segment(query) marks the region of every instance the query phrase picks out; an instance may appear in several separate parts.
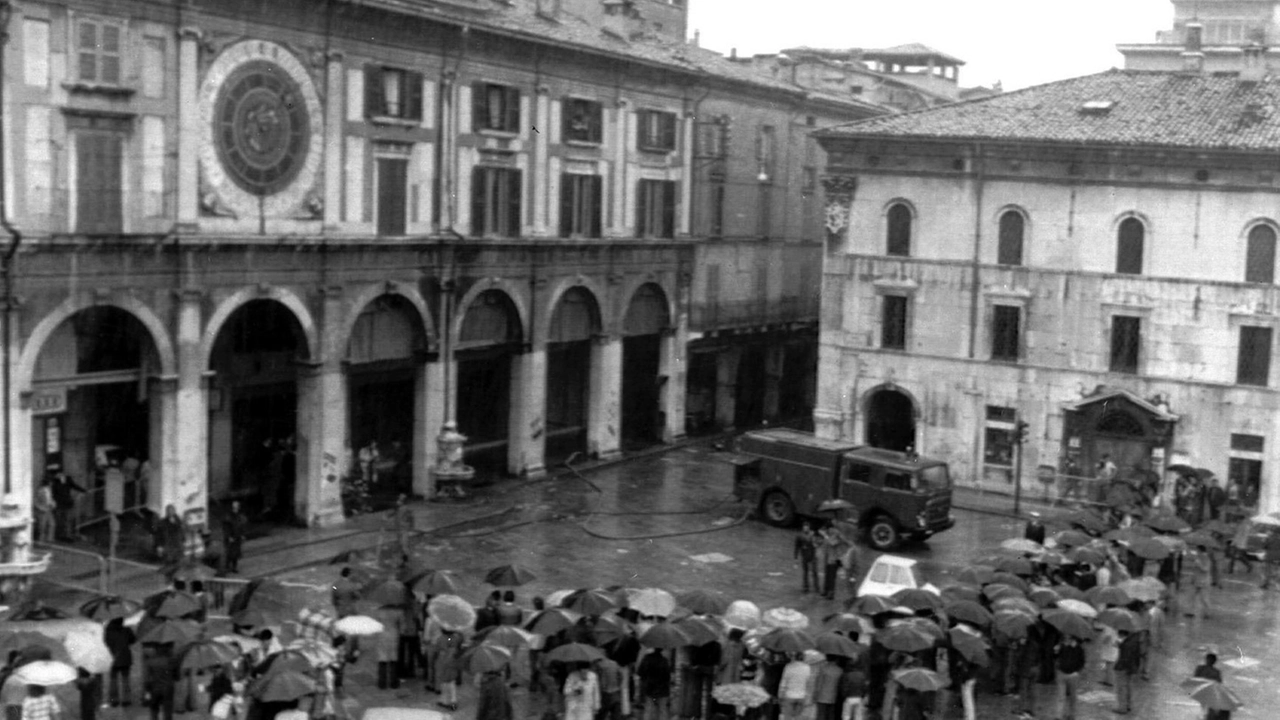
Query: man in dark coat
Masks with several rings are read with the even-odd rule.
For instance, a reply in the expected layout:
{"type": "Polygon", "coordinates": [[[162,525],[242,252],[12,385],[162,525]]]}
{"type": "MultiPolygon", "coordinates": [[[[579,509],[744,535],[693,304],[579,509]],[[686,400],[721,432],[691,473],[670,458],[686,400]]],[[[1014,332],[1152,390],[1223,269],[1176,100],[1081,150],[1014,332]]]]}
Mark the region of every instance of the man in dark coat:
{"type": "Polygon", "coordinates": [[[80,540],[78,525],[75,520],[76,495],[86,492],[85,488],[76,483],[66,473],[56,473],[53,478],[52,491],[55,505],[56,523],[55,527],[64,540],[80,540]]]}
{"type": "Polygon", "coordinates": [[[1029,517],[1024,529],[1024,538],[1042,545],[1045,541],[1046,535],[1046,528],[1040,517],[1040,513],[1032,511],[1028,513],[1029,517]]]}
{"type": "Polygon", "coordinates": [[[241,556],[243,543],[246,537],[248,524],[248,519],[241,510],[239,501],[232,501],[229,512],[223,523],[223,534],[225,554],[225,566],[228,572],[238,573],[238,563],[241,556]]]}
{"type": "Polygon", "coordinates": [[[1114,667],[1116,698],[1117,705],[1114,712],[1118,714],[1128,714],[1131,710],[1131,701],[1133,676],[1140,671],[1141,659],[1141,640],[1138,634],[1125,631],[1120,631],[1121,641],[1119,648],[1119,656],[1114,667]]]}
{"type": "Polygon", "coordinates": [[[671,665],[662,650],[655,648],[641,659],[637,671],[639,682],[639,698],[642,703],[644,720],[667,720],[671,683],[671,665]]]}
{"type": "Polygon", "coordinates": [[[500,672],[485,672],[478,689],[476,720],[513,720],[513,710],[509,692],[500,672]]]}
{"type": "Polygon", "coordinates": [[[110,705],[114,707],[123,703],[126,707],[132,704],[131,674],[133,655],[132,647],[137,640],[133,630],[125,626],[122,618],[115,618],[107,623],[104,629],[104,642],[112,656],[112,663],[109,673],[108,697],[110,705]]]}
{"type": "Polygon", "coordinates": [[[811,578],[814,589],[820,591],[821,587],[818,579],[816,559],[818,539],[810,524],[805,522],[794,540],[793,558],[800,560],[802,575],[802,592],[808,592],[811,578]]]}
{"type": "Polygon", "coordinates": [[[170,645],[155,645],[146,655],[144,661],[145,692],[151,720],[158,720],[163,715],[164,720],[173,720],[175,703],[175,676],[179,673],[172,660],[170,645]]]}

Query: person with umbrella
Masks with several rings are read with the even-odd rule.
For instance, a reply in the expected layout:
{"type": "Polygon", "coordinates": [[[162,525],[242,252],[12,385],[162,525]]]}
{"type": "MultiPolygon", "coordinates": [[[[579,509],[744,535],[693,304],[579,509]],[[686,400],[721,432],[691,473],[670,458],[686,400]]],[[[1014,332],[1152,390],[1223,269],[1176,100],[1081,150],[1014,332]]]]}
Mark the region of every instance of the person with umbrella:
{"type": "Polygon", "coordinates": [[[818,537],[814,532],[810,523],[805,520],[795,538],[793,550],[793,559],[798,559],[800,563],[802,576],[802,592],[809,592],[811,578],[814,589],[820,592],[822,587],[818,579],[816,558],[817,554],[818,537]]]}
{"type": "MultiPolygon", "coordinates": [[[[1193,677],[1219,683],[1224,682],[1221,672],[1216,666],[1218,658],[1215,653],[1210,652],[1205,655],[1203,664],[1196,667],[1193,673],[1193,677]]],[[[1207,711],[1205,720],[1229,720],[1231,710],[1209,708],[1207,711]]]]}
{"type": "Polygon", "coordinates": [[[813,700],[816,706],[816,720],[839,720],[837,713],[840,707],[838,703],[839,697],[839,683],[843,673],[840,657],[828,654],[816,667],[813,683],[813,700]]]}
{"type": "Polygon", "coordinates": [[[613,659],[607,655],[595,661],[595,673],[598,680],[600,700],[599,720],[618,720],[621,716],[622,684],[622,671],[620,665],[613,659]]]}
{"type": "Polygon", "coordinates": [[[840,720],[863,720],[865,713],[867,690],[867,680],[861,659],[845,660],[837,691],[840,710],[840,720]]]}
{"type": "Polygon", "coordinates": [[[245,716],[246,703],[245,696],[245,684],[241,682],[233,682],[229,693],[223,695],[213,702],[210,712],[212,720],[236,720],[245,716]]]}
{"type": "Polygon", "coordinates": [[[79,708],[81,720],[95,720],[98,708],[101,704],[102,696],[102,680],[100,675],[93,674],[83,667],[78,667],[75,684],[79,695],[79,708]]]}
{"type": "Polygon", "coordinates": [[[156,644],[144,649],[144,675],[145,701],[149,708],[151,720],[158,720],[163,713],[164,720],[173,720],[176,688],[174,678],[179,673],[172,660],[172,644],[156,644]]]}
{"type": "Polygon", "coordinates": [[[109,671],[108,686],[108,697],[110,705],[114,707],[121,705],[130,706],[132,702],[131,673],[133,661],[133,646],[136,642],[136,636],[133,630],[125,625],[123,618],[114,618],[107,623],[104,629],[104,641],[112,656],[112,663],[109,671]]]}
{"type": "Polygon", "coordinates": [[[402,607],[384,606],[376,610],[375,617],[382,625],[382,629],[376,636],[374,650],[377,662],[376,682],[378,689],[397,689],[400,684],[399,659],[401,631],[400,627],[403,616],[402,607]]]}
{"type": "Polygon", "coordinates": [[[639,681],[639,694],[643,710],[643,720],[667,720],[669,699],[671,688],[671,666],[661,648],[654,648],[640,660],[636,673],[639,681]]]}
{"type": "Polygon", "coordinates": [[[1045,541],[1046,533],[1046,528],[1042,520],[1039,512],[1032,511],[1028,513],[1028,519],[1024,528],[1024,538],[1038,544],[1043,545],[1045,541]]]}
{"type": "Polygon", "coordinates": [[[1141,659],[1140,638],[1136,632],[1125,630],[1119,630],[1120,641],[1117,658],[1114,668],[1114,677],[1116,696],[1116,707],[1114,712],[1118,714],[1128,714],[1132,708],[1132,694],[1133,676],[1140,671],[1141,659]]]}
{"type": "Polygon", "coordinates": [[[476,720],[513,720],[514,716],[510,693],[501,671],[487,671],[482,674],[478,688],[477,699],[476,720]]]}
{"type": "Polygon", "coordinates": [[[1056,665],[1059,693],[1059,720],[1076,720],[1077,697],[1080,673],[1086,664],[1085,651],[1074,634],[1064,633],[1056,649],[1056,665]]]}
{"type": "Polygon", "coordinates": [[[463,638],[461,633],[450,630],[444,630],[436,642],[435,665],[436,678],[440,686],[442,698],[438,705],[451,711],[457,710],[458,694],[458,686],[462,670],[460,660],[463,638]]]}
{"type": "Polygon", "coordinates": [[[563,691],[564,697],[564,720],[593,720],[601,705],[599,682],[597,676],[586,662],[577,662],[566,678],[563,691]]]}
{"type": "Polygon", "coordinates": [[[835,599],[836,581],[844,549],[847,541],[833,522],[819,532],[818,549],[818,558],[823,569],[821,595],[828,599],[835,599]]]}
{"type": "Polygon", "coordinates": [[[803,653],[793,653],[783,669],[777,695],[781,706],[781,713],[784,720],[799,720],[809,699],[809,688],[812,670],[809,664],[803,661],[803,653]]]}
{"type": "Polygon", "coordinates": [[[48,693],[46,686],[32,684],[27,686],[27,696],[22,700],[20,720],[60,720],[62,713],[62,706],[53,695],[48,693]]]}

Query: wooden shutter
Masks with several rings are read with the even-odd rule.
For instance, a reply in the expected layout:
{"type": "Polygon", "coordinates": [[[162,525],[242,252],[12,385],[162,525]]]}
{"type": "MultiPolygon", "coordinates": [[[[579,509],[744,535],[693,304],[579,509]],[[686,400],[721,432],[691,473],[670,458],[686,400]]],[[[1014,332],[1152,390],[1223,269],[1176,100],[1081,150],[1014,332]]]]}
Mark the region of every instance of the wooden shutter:
{"type": "Polygon", "coordinates": [[[672,113],[660,113],[659,116],[661,124],[661,146],[665,149],[674,149],[676,146],[676,116],[672,113]]]}
{"type": "Polygon", "coordinates": [[[589,142],[598,143],[602,142],[603,134],[602,123],[603,125],[603,106],[599,103],[587,103],[589,122],[589,142]]]}
{"type": "Polygon", "coordinates": [[[636,199],[636,232],[638,237],[644,237],[653,230],[649,226],[649,199],[646,192],[646,181],[642,180],[637,182],[636,199]]]}
{"type": "Polygon", "coordinates": [[[506,171],[508,182],[508,205],[507,209],[508,215],[508,228],[507,237],[517,237],[521,235],[522,225],[521,201],[522,189],[522,171],[513,169],[506,171]]]}
{"type": "Polygon", "coordinates": [[[365,101],[364,116],[367,117],[385,114],[385,99],[382,84],[382,67],[374,65],[365,65],[365,101]]]}
{"type": "Polygon", "coordinates": [[[603,197],[603,178],[599,175],[591,176],[590,183],[590,193],[591,197],[590,236],[594,238],[602,238],[603,197]]]}
{"type": "Polygon", "coordinates": [[[122,140],[120,136],[112,133],[80,133],[76,135],[77,159],[77,232],[93,234],[112,234],[122,232],[122,191],[121,186],[122,140]]]}
{"type": "Polygon", "coordinates": [[[488,128],[488,106],[487,85],[484,83],[473,83],[472,88],[472,128],[473,132],[488,128]]]}
{"type": "Polygon", "coordinates": [[[518,132],[520,128],[520,92],[518,88],[510,87],[504,89],[504,117],[503,130],[514,132],[518,132]]]}
{"type": "Polygon", "coordinates": [[[567,238],[572,236],[574,216],[573,212],[574,176],[568,173],[561,173],[560,200],[560,236],[567,238]]]}
{"type": "Polygon", "coordinates": [[[662,199],[662,229],[661,236],[667,238],[674,238],[675,232],[676,182],[672,181],[666,181],[662,183],[663,198],[662,199]]]}
{"type": "Polygon", "coordinates": [[[471,222],[471,234],[476,237],[483,237],[487,229],[485,223],[487,204],[486,177],[489,169],[476,166],[473,170],[472,185],[471,208],[472,217],[471,222]]]}
{"type": "Polygon", "coordinates": [[[406,72],[402,75],[406,86],[401,93],[405,103],[404,118],[414,120],[422,120],[424,111],[423,104],[423,74],[416,72],[406,72]]]}
{"type": "Polygon", "coordinates": [[[408,160],[399,158],[380,158],[376,160],[377,166],[377,231],[379,235],[390,236],[400,236],[406,233],[406,216],[407,178],[408,160]]]}

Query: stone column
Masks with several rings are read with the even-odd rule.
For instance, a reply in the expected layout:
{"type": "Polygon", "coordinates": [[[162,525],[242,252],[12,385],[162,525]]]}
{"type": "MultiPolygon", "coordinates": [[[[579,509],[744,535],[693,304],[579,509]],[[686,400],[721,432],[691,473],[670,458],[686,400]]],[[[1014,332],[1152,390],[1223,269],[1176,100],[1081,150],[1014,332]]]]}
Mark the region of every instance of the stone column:
{"type": "Polygon", "coordinates": [[[545,411],[547,387],[547,362],[545,346],[532,345],[525,353],[512,356],[511,379],[511,404],[508,437],[508,469],[512,474],[532,478],[540,477],[545,474],[545,411]]]}
{"type": "Polygon", "coordinates": [[[345,123],[345,113],[344,109],[345,89],[344,54],[340,51],[330,51],[327,60],[327,91],[325,115],[324,167],[323,194],[324,200],[323,221],[325,228],[338,226],[341,221],[343,178],[343,130],[345,123]]]}
{"type": "MultiPolygon", "coordinates": [[[[10,312],[10,336],[6,338],[0,337],[0,342],[9,342],[8,354],[10,377],[11,381],[8,388],[10,405],[8,437],[0,438],[9,448],[10,492],[2,498],[4,503],[21,507],[22,518],[33,519],[32,505],[37,474],[33,456],[31,397],[30,378],[26,378],[26,388],[19,385],[18,368],[23,344],[17,339],[22,335],[19,331],[23,317],[17,302],[10,298],[0,297],[0,312],[10,312]]],[[[34,527],[26,538],[34,538],[34,527]]]]}
{"type": "Polygon", "coordinates": [[[198,156],[201,137],[198,99],[199,79],[198,65],[202,32],[195,27],[185,26],[178,31],[178,81],[177,85],[178,131],[177,182],[177,224],[182,225],[195,225],[199,218],[199,169],[198,156]]]}
{"type": "Polygon", "coordinates": [[[203,515],[208,503],[208,374],[205,369],[200,351],[202,324],[202,292],[192,289],[177,291],[177,316],[176,335],[177,375],[151,379],[150,483],[147,489],[149,509],[162,515],[167,505],[173,504],[180,514],[193,510],[203,515]]]}
{"type": "Polygon", "coordinates": [[[587,422],[587,445],[588,453],[600,459],[608,459],[618,456],[621,450],[620,436],[623,345],[621,338],[603,334],[594,338],[590,361],[587,422]]]}
{"type": "Polygon", "coordinates": [[[347,380],[345,371],[337,360],[326,361],[299,369],[294,512],[311,527],[341,524],[344,519],[341,497],[341,474],[349,442],[347,434],[347,380]]]}
{"type": "Polygon", "coordinates": [[[716,355],[717,375],[715,405],[716,426],[723,429],[734,428],[736,411],[736,396],[738,369],[741,357],[743,351],[741,347],[733,347],[721,351],[716,355]]]}
{"type": "Polygon", "coordinates": [[[659,396],[659,406],[664,418],[664,426],[662,430],[662,442],[667,443],[677,442],[686,435],[687,351],[687,326],[682,322],[676,327],[663,330],[660,342],[659,376],[663,381],[659,396]]]}
{"type": "MultiPolygon", "coordinates": [[[[413,473],[413,493],[428,498],[434,497],[435,491],[431,470],[438,461],[437,440],[445,420],[445,363],[441,360],[422,364],[416,371],[415,427],[413,473]]],[[[456,395],[456,363],[448,363],[449,370],[452,374],[449,385],[451,394],[456,395]]],[[[451,405],[455,400],[450,398],[451,405]]]]}

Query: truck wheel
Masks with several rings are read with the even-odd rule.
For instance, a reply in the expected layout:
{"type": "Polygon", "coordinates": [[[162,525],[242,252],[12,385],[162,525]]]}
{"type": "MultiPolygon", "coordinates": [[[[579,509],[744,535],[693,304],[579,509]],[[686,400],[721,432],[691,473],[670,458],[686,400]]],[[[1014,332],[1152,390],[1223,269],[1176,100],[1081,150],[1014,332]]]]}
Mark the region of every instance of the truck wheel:
{"type": "Polygon", "coordinates": [[[882,551],[889,551],[896,547],[901,541],[901,536],[896,522],[890,517],[878,514],[869,527],[868,536],[869,543],[876,549],[882,551]]]}
{"type": "Polygon", "coordinates": [[[780,527],[788,527],[794,524],[796,518],[795,505],[784,492],[774,491],[767,494],[763,500],[761,507],[765,520],[770,524],[780,527]]]}

